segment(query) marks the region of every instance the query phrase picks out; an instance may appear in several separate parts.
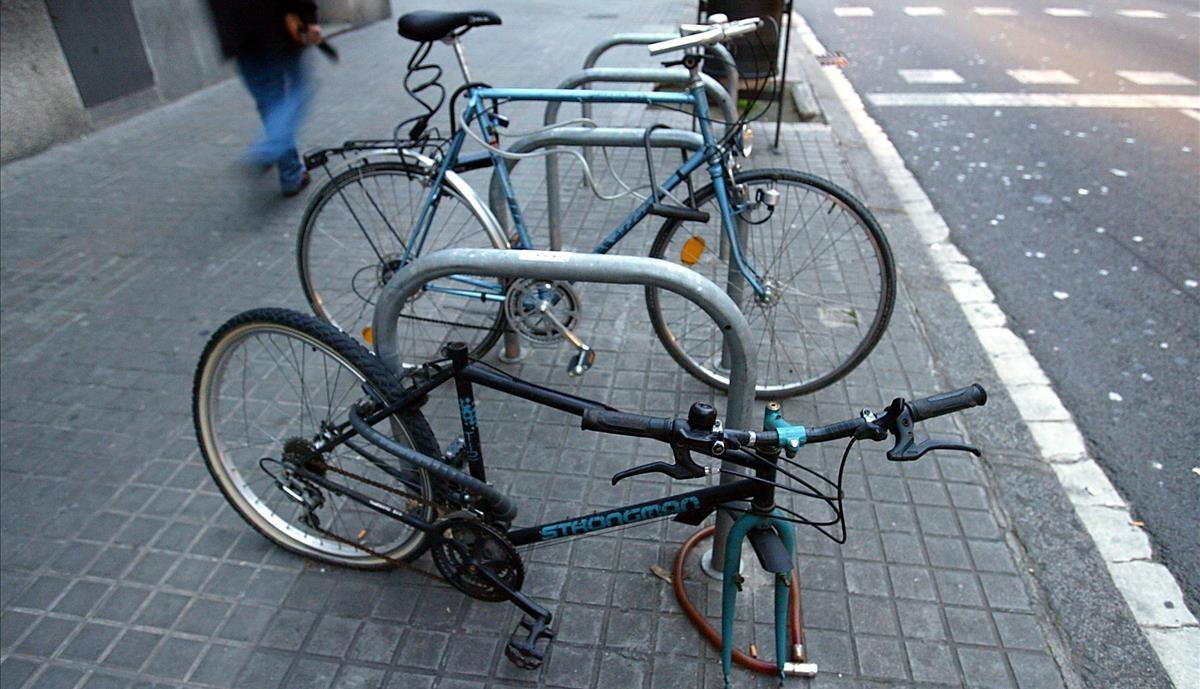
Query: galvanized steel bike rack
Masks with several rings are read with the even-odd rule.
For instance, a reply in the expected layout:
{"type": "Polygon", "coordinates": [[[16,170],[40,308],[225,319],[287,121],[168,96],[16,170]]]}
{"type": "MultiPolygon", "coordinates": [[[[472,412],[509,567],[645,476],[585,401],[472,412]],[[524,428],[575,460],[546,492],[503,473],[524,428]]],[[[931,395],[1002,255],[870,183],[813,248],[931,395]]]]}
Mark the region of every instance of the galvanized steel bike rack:
{"type": "MultiPolygon", "coordinates": [[[[602,54],[615,47],[623,45],[648,45],[680,37],[678,33],[628,33],[626,34],[617,34],[597,44],[589,53],[584,62],[582,69],[587,70],[593,68],[602,54]]],[[[720,60],[725,76],[725,90],[736,105],[738,95],[739,77],[735,60],[724,45],[715,44],[708,49],[720,60]]],[[[585,117],[590,111],[590,107],[585,106],[585,117]]]]}
{"type": "MultiPolygon", "coordinates": [[[[639,128],[615,128],[563,127],[545,131],[520,139],[507,148],[508,152],[522,154],[553,146],[590,146],[643,148],[646,130],[639,128]]],[[[673,148],[697,151],[704,145],[700,134],[676,129],[656,129],[650,133],[650,145],[655,148],[673,148]]],[[[554,176],[548,176],[546,181],[549,222],[549,248],[555,251],[562,250],[559,184],[556,167],[554,176]]],[[[497,174],[493,173],[489,186],[488,203],[492,212],[506,232],[511,228],[504,189],[497,174]]],[[[509,171],[515,166],[519,159],[505,159],[509,171]]]]}
{"type": "MultiPolygon", "coordinates": [[[[603,54],[612,48],[624,45],[648,45],[680,37],[678,33],[628,33],[626,34],[617,34],[599,43],[590,51],[583,64],[583,70],[592,69],[603,54]]],[[[719,60],[724,72],[724,88],[736,109],[739,91],[739,76],[734,58],[725,46],[718,43],[708,48],[719,60]]],[[[582,115],[591,118],[591,104],[582,104],[582,115]]],[[[584,147],[583,154],[586,162],[590,165],[592,161],[590,148],[584,147]]]]}
{"type": "MultiPolygon", "coordinates": [[[[589,68],[573,74],[558,85],[555,89],[573,89],[599,82],[673,84],[687,86],[692,78],[687,70],[663,68],[589,68]]],[[[548,219],[552,235],[561,228],[559,173],[558,156],[547,156],[545,164],[547,185],[548,219]]],[[[737,119],[736,100],[711,77],[705,74],[699,74],[708,94],[717,101],[727,127],[737,119]]],[[[554,101],[547,104],[544,116],[544,125],[550,126],[556,123],[562,102],[554,101]]],[[[590,118],[592,113],[590,103],[581,103],[584,117],[590,118]]],[[[588,156],[589,149],[584,147],[585,160],[590,163],[588,156]]]]}
{"type": "MultiPolygon", "coordinates": [[[[402,374],[401,358],[397,348],[397,326],[402,306],[433,280],[457,274],[515,279],[520,278],[650,286],[671,291],[689,300],[704,310],[724,333],[731,364],[726,419],[727,427],[750,428],[756,377],[756,350],[749,325],[735,303],[714,283],[695,272],[680,266],[652,258],[548,251],[481,249],[445,249],[422,256],[397,273],[385,286],[375,309],[373,324],[376,352],[387,367],[402,374]]],[[[733,521],[725,511],[719,511],[710,566],[719,572],[724,566],[725,541],[733,521]]],[[[739,467],[723,463],[720,481],[724,483],[734,480],[739,467]]]]}

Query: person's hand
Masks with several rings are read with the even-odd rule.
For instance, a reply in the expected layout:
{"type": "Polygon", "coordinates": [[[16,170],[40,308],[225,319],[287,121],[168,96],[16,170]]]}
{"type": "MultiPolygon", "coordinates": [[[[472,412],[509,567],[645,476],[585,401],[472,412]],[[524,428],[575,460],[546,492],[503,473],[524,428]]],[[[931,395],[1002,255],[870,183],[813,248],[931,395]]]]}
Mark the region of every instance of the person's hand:
{"type": "Polygon", "coordinates": [[[323,39],[321,28],[319,24],[313,23],[307,25],[305,28],[304,39],[306,44],[313,45],[321,43],[323,39]]]}

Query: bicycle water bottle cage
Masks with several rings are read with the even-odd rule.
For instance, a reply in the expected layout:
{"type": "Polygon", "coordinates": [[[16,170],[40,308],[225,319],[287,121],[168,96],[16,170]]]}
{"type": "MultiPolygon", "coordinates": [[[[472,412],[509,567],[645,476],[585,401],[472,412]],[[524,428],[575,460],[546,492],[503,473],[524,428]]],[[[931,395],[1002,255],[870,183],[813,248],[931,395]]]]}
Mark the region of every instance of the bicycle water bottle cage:
{"type": "Polygon", "coordinates": [[[913,430],[915,423],[910,406],[901,398],[896,398],[889,406],[885,416],[889,419],[890,429],[895,437],[895,446],[886,453],[888,460],[897,462],[908,461],[915,461],[928,452],[935,450],[952,450],[968,452],[977,456],[981,456],[981,450],[976,446],[951,440],[929,439],[920,443],[915,442],[913,430]]]}

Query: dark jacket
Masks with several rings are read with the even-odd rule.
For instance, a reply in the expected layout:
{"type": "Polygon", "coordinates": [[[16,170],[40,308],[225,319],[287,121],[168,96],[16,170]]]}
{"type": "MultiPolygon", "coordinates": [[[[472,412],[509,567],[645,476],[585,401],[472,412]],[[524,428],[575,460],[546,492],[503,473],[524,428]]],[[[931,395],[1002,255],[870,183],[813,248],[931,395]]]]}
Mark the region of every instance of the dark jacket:
{"type": "Polygon", "coordinates": [[[295,13],[306,23],[315,23],[317,19],[317,8],[314,0],[208,0],[222,50],[227,57],[260,54],[269,54],[302,49],[291,40],[287,32],[284,16],[289,13],[295,13]]]}

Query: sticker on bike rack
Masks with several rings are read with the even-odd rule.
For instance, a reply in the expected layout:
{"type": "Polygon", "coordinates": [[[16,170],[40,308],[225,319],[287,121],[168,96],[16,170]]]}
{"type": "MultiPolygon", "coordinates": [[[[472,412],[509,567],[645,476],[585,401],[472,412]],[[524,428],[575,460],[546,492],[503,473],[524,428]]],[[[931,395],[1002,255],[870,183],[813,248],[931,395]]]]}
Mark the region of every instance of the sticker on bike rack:
{"type": "Polygon", "coordinates": [[[519,250],[517,254],[518,259],[525,261],[548,262],[560,263],[569,261],[571,257],[570,252],[540,251],[542,250],[519,250]]]}

